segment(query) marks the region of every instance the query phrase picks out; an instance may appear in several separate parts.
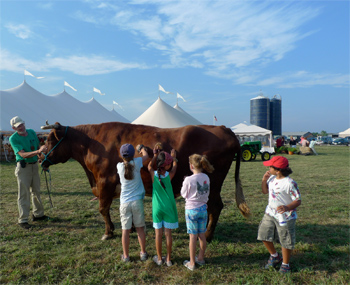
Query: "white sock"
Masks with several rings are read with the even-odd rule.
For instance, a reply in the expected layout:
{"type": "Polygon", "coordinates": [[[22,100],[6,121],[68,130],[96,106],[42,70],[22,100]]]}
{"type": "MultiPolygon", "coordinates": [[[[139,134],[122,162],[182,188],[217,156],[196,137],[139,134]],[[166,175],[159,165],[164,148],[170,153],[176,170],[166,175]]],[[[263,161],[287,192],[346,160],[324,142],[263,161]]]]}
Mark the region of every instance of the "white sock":
{"type": "Polygon", "coordinates": [[[289,264],[290,263],[286,264],[282,262],[282,265],[288,266],[289,268],[289,264]]]}
{"type": "Polygon", "coordinates": [[[274,253],[276,254],[271,254],[272,257],[277,257],[278,256],[278,252],[274,253]]]}

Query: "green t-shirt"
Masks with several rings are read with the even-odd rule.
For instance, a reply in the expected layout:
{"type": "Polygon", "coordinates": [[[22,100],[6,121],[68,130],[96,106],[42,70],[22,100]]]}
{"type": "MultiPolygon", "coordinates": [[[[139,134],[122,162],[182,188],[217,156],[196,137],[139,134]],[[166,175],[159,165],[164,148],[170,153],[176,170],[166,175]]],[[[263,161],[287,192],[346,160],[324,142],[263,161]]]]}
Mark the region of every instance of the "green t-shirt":
{"type": "MultiPolygon", "coordinates": [[[[22,136],[20,135],[16,132],[11,136],[9,140],[13,150],[16,156],[16,160],[17,162],[24,159],[23,158],[17,153],[22,150],[26,152],[31,152],[39,149],[39,140],[34,130],[30,129],[25,130],[27,131],[28,135],[26,136],[22,136]]],[[[35,162],[39,159],[38,158],[37,156],[33,156],[35,157],[25,159],[27,163],[35,162]]]]}
{"type": "Polygon", "coordinates": [[[152,213],[153,223],[159,223],[163,221],[170,224],[178,224],[178,214],[172,186],[170,176],[167,172],[165,178],[161,178],[165,186],[165,190],[160,183],[157,172],[155,172],[154,180],[153,184],[152,205],[152,213]]]}

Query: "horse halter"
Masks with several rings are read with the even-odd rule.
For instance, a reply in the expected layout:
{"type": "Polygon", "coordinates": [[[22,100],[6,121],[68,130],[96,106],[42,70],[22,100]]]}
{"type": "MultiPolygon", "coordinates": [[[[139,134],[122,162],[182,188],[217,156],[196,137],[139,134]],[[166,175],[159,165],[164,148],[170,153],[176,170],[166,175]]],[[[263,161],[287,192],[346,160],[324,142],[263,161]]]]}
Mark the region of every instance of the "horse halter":
{"type": "Polygon", "coordinates": [[[44,168],[43,165],[44,162],[46,161],[50,163],[50,165],[51,165],[55,164],[49,160],[48,157],[51,152],[60,144],[65,137],[67,133],[68,127],[70,126],[66,126],[65,133],[64,135],[52,149],[46,154],[42,152],[43,156],[44,154],[44,159],[41,164],[42,168],[44,168]]]}

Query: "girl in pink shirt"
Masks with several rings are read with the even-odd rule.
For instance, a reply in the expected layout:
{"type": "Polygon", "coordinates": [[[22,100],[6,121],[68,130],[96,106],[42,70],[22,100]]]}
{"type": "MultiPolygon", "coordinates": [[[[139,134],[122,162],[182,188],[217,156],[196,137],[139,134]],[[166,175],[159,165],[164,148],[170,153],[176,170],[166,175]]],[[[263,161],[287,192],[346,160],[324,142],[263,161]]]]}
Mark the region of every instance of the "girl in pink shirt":
{"type": "Polygon", "coordinates": [[[181,190],[181,196],[186,199],[185,210],[187,232],[190,236],[189,248],[190,252],[190,261],[186,260],[184,261],[183,265],[192,271],[195,267],[195,262],[199,265],[205,265],[204,256],[206,248],[206,238],[205,236],[207,220],[207,204],[210,188],[210,181],[208,175],[201,171],[205,170],[210,173],[214,171],[214,167],[210,163],[204,155],[194,154],[189,157],[190,169],[194,174],[185,178],[181,190]],[[197,238],[199,238],[200,248],[198,257],[195,256],[196,252],[197,238]]]}

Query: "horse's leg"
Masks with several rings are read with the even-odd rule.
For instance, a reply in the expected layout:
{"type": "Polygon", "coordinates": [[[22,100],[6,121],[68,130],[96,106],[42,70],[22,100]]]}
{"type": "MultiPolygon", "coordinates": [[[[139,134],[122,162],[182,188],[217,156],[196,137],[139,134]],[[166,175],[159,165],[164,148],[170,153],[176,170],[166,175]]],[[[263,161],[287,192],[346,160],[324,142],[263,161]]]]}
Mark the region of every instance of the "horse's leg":
{"type": "Polygon", "coordinates": [[[104,185],[104,188],[98,187],[99,193],[99,210],[105,222],[105,233],[102,237],[102,240],[106,240],[111,238],[113,237],[114,225],[111,220],[110,215],[110,207],[112,203],[113,199],[114,191],[110,190],[116,187],[114,187],[104,185]]]}
{"type": "Polygon", "coordinates": [[[223,209],[223,205],[222,200],[220,196],[220,192],[216,193],[215,192],[215,196],[213,195],[209,198],[207,211],[208,211],[208,222],[206,234],[206,238],[209,243],[212,239],[213,239],[216,226],[222,209],[223,209]]]}

